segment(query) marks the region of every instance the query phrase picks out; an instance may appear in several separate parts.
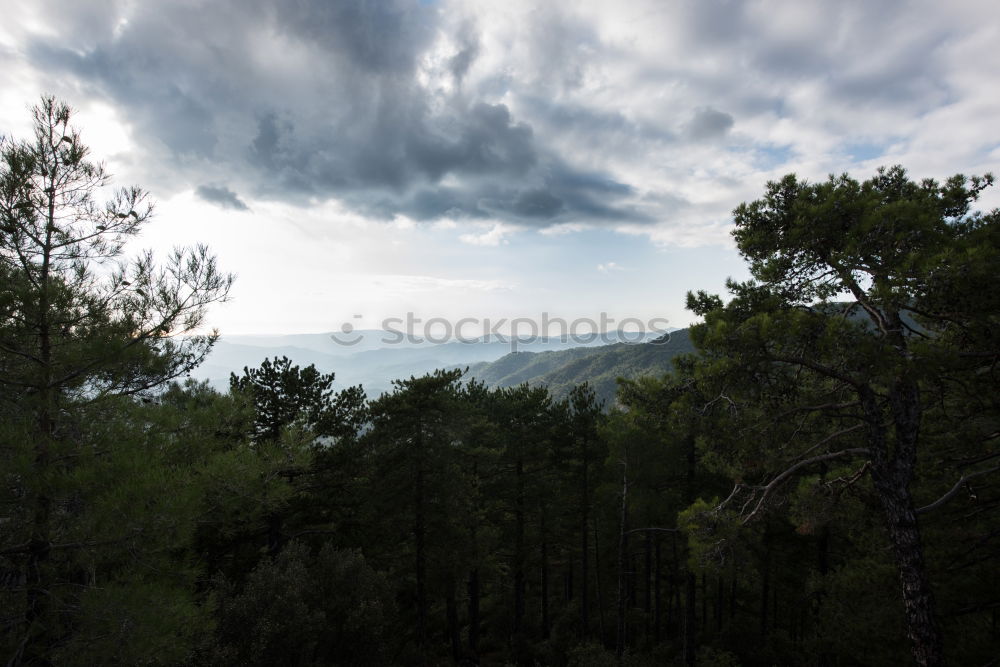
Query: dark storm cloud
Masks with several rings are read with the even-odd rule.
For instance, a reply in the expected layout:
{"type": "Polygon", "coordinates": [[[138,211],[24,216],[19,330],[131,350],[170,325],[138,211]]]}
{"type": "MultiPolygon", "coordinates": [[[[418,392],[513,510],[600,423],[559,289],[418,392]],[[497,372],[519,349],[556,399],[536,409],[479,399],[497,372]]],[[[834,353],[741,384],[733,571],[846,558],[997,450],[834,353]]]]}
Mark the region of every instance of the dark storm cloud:
{"type": "Polygon", "coordinates": [[[414,168],[433,180],[437,180],[446,173],[453,172],[480,174],[523,173],[535,165],[538,159],[532,130],[528,125],[514,121],[507,107],[502,104],[493,105],[480,103],[466,111],[458,137],[454,138],[444,133],[417,133],[408,140],[405,153],[407,159],[412,161],[414,168]]]}
{"type": "Polygon", "coordinates": [[[637,122],[628,118],[621,111],[594,109],[578,104],[559,102],[539,96],[526,96],[521,99],[521,104],[532,113],[533,117],[538,119],[553,131],[572,132],[589,137],[626,137],[640,141],[672,143],[678,138],[667,129],[637,122]]]}
{"type": "Polygon", "coordinates": [[[535,189],[528,191],[522,192],[513,203],[513,210],[517,215],[527,218],[551,218],[558,214],[564,207],[564,201],[547,190],[543,189],[535,189]]]}
{"type": "Polygon", "coordinates": [[[448,60],[448,66],[454,78],[460,85],[479,54],[480,48],[479,40],[471,24],[467,23],[461,27],[459,35],[460,50],[448,60]]]}
{"type": "Polygon", "coordinates": [[[548,172],[535,181],[522,178],[522,185],[511,185],[493,178],[483,179],[462,188],[440,186],[420,188],[403,199],[373,199],[360,198],[352,203],[369,214],[386,216],[397,206],[416,220],[432,220],[440,217],[477,219],[500,218],[528,226],[543,226],[564,222],[616,223],[621,222],[646,223],[654,221],[647,215],[622,201],[634,192],[630,186],[600,176],[592,175],[557,164],[547,166],[548,172]]]}
{"type": "Polygon", "coordinates": [[[722,137],[732,128],[734,121],[731,115],[711,108],[705,107],[696,110],[686,129],[690,138],[699,141],[707,140],[722,137]]]}
{"type": "MultiPolygon", "coordinates": [[[[572,219],[596,222],[640,218],[619,201],[632,190],[605,177],[581,172],[543,146],[529,124],[515,117],[505,104],[469,95],[449,95],[418,83],[418,67],[439,34],[439,8],[416,0],[375,0],[352,2],[303,1],[291,3],[228,0],[196,7],[188,3],[140,3],[116,30],[95,31],[93,42],[64,46],[55,40],[35,42],[31,58],[47,67],[68,70],[121,109],[138,130],[136,137],[162,146],[191,181],[205,181],[221,171],[243,191],[262,197],[303,203],[334,197],[365,213],[389,217],[398,213],[419,219],[497,217],[541,225],[572,219]]],[[[453,41],[458,48],[443,65],[459,86],[478,57],[480,45],[474,24],[461,24],[453,41]]],[[[198,195],[222,205],[224,192],[203,190],[198,195]]]]}
{"type": "Polygon", "coordinates": [[[292,41],[307,40],[323,51],[341,53],[355,67],[362,71],[376,73],[408,73],[413,71],[417,59],[433,37],[434,13],[417,2],[404,2],[389,0],[369,0],[354,2],[331,2],[327,0],[301,0],[297,2],[277,3],[275,12],[276,22],[292,41]]]}
{"type": "Polygon", "coordinates": [[[106,50],[100,47],[84,54],[60,45],[36,43],[30,48],[33,60],[47,70],[65,69],[93,87],[97,86],[140,127],[142,138],[156,139],[165,144],[178,156],[192,155],[205,157],[213,154],[217,138],[213,125],[215,121],[212,98],[199,94],[198,90],[171,79],[165,63],[151,62],[130,50],[106,50]]]}
{"type": "Polygon", "coordinates": [[[239,197],[236,193],[227,187],[223,186],[201,185],[196,188],[195,194],[203,200],[217,205],[223,208],[231,209],[239,211],[246,211],[250,208],[239,197]]]}

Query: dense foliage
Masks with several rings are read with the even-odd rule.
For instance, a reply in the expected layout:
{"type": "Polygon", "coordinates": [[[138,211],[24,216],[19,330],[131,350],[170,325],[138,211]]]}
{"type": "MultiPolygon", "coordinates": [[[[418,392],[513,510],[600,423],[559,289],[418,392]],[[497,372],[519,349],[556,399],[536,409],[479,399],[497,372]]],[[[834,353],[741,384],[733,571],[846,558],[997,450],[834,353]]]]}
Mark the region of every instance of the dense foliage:
{"type": "MultiPolygon", "coordinates": [[[[845,176],[813,185],[789,176],[735,212],[737,243],[751,264],[755,281],[731,285],[733,299],[692,293],[688,305],[705,320],[690,331],[697,351],[678,358],[673,371],[620,382],[612,408],[576,368],[558,393],[537,385],[489,386],[453,370],[402,380],[377,398],[356,387],[335,391],[333,376],[277,358],[233,376],[226,394],[178,377],[200,360],[213,338],[192,336],[210,302],[224,298],[230,282],[204,249],[178,252],[158,271],[148,255],[118,269],[123,243],[149,214],[140,190],[123,191],[102,208],[94,201],[105,178],[68,125],[69,109],[46,99],[36,113],[35,143],[4,141],[0,179],[0,417],[0,649],[10,665],[140,664],[189,665],[552,664],[819,665],[989,663],[1000,643],[1000,532],[997,295],[988,286],[1000,264],[1000,217],[971,213],[971,204],[990,179],[911,182],[898,167],[861,184],[845,176]]],[[[626,359],[617,347],[593,358],[599,384],[626,359]]]]}

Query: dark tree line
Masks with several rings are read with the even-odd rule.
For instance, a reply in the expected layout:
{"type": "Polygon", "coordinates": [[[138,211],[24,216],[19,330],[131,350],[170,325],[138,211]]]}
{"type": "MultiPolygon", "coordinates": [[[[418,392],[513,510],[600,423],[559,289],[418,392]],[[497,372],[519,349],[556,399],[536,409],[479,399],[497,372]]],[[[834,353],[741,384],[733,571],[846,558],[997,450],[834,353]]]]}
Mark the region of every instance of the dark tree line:
{"type": "Polygon", "coordinates": [[[755,280],[730,286],[732,300],[696,292],[687,305],[704,320],[691,331],[699,352],[681,358],[667,377],[622,380],[615,406],[601,405],[587,384],[556,401],[544,387],[489,388],[449,370],[398,381],[390,393],[368,398],[361,387],[334,389],[334,376],[274,358],[232,376],[228,393],[180,378],[203,358],[215,336],[195,336],[208,304],[225,298],[231,281],[204,248],[174,253],[160,269],[148,254],[118,266],[123,247],[152,212],[137,188],[96,201],[107,178],[70,127],[67,108],[47,98],[37,110],[34,141],[3,141],[0,180],[0,477],[0,646],[9,665],[91,664],[294,665],[356,664],[753,665],[970,664],[987,664],[996,657],[1000,603],[997,293],[991,289],[1000,261],[998,213],[975,214],[970,207],[991,178],[913,182],[897,167],[860,184],[846,176],[811,185],[791,177],[769,185],[762,199],[735,209],[735,237],[755,280]]]}

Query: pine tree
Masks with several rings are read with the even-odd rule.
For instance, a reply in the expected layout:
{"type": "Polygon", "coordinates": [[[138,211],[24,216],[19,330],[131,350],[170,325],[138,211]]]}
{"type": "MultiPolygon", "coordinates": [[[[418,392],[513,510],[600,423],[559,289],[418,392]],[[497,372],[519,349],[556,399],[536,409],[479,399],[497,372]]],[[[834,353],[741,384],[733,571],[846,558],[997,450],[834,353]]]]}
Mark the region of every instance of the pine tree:
{"type": "MultiPolygon", "coordinates": [[[[989,244],[996,236],[1000,215],[971,212],[972,204],[993,179],[956,176],[943,183],[909,180],[902,168],[892,167],[861,183],[845,175],[810,185],[791,175],[768,185],[764,198],[736,208],[734,238],[750,265],[754,281],[729,285],[735,299],[724,306],[718,296],[689,295],[689,307],[706,320],[692,331],[692,340],[707,353],[711,372],[720,380],[720,399],[740,391],[767,403],[765,458],[776,466],[762,483],[737,486],[751,517],[759,515],[794,475],[826,465],[851,465],[848,477],[868,475],[879,503],[898,571],[908,633],[918,665],[944,664],[944,645],[922,538],[914,492],[914,478],[936,440],[927,430],[929,415],[972,385],[995,390],[996,339],[987,333],[996,319],[996,296],[969,291],[971,278],[995,271],[996,249],[989,244]]],[[[975,466],[973,454],[996,429],[986,428],[964,448],[972,469],[954,483],[996,472],[995,466],[975,466]]],[[[948,493],[927,507],[948,501],[948,493]]]]}
{"type": "Polygon", "coordinates": [[[26,590],[12,664],[44,664],[65,632],[54,586],[68,575],[53,564],[53,557],[95,545],[63,542],[61,530],[72,495],[58,485],[63,472],[82,453],[80,432],[88,428],[82,408],[102,401],[141,394],[186,373],[204,358],[217,336],[198,334],[208,304],[225,299],[233,277],[219,272],[206,247],[172,251],[163,267],[157,267],[149,250],[127,263],[123,258],[124,245],[136,236],[153,212],[146,193],[137,187],[118,190],[103,204],[97,199],[111,179],[101,164],[90,161],[79,132],[72,128],[70,107],[46,97],[33,110],[34,138],[22,141],[5,138],[0,143],[0,272],[4,285],[0,302],[0,383],[4,388],[4,411],[30,445],[30,452],[18,447],[19,455],[31,458],[15,483],[20,503],[2,552],[21,570],[26,590]]]}

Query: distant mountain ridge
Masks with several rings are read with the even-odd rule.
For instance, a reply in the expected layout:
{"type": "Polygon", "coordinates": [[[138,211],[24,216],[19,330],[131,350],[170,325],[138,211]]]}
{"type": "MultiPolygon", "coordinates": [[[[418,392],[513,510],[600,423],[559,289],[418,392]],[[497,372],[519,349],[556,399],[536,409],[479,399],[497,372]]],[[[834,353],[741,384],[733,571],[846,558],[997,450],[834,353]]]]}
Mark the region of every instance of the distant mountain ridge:
{"type": "MultiPolygon", "coordinates": [[[[369,396],[376,396],[392,388],[392,380],[417,376],[442,368],[462,368],[481,365],[496,361],[511,353],[512,349],[544,354],[548,351],[581,351],[607,347],[599,336],[592,340],[564,337],[523,337],[513,341],[507,336],[463,342],[435,343],[427,340],[407,339],[394,332],[363,330],[348,334],[338,333],[279,335],[234,335],[221,337],[204,363],[191,373],[194,378],[207,381],[219,390],[227,390],[230,373],[241,373],[244,367],[257,367],[267,358],[286,356],[299,366],[315,365],[322,373],[335,373],[335,387],[345,387],[361,384],[369,396]],[[337,341],[356,341],[353,345],[337,341]]],[[[603,340],[634,340],[638,335],[609,332],[603,340]]],[[[659,334],[644,334],[647,340],[659,334]]]]}
{"type": "Polygon", "coordinates": [[[557,351],[511,353],[493,362],[477,364],[469,368],[469,377],[495,387],[513,386],[524,383],[547,386],[556,398],[565,397],[574,386],[587,382],[594,388],[598,396],[610,406],[614,402],[617,390],[617,377],[633,379],[643,376],[661,376],[673,370],[672,362],[675,357],[695,351],[688,330],[682,329],[672,332],[664,341],[633,344],[621,343],[589,348],[579,348],[557,351]]]}

